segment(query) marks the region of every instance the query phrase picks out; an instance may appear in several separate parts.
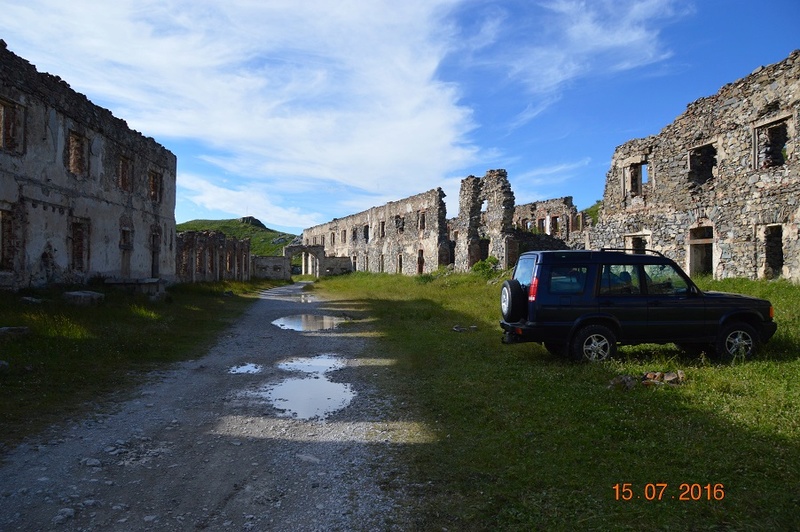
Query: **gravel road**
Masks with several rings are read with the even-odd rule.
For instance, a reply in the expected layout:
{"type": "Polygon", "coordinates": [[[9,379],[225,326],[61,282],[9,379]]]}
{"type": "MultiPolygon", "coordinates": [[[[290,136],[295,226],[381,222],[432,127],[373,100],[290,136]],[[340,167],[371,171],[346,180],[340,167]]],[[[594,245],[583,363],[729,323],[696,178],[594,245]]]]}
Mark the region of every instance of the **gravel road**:
{"type": "Polygon", "coordinates": [[[213,348],[196,359],[153,374],[141,388],[79,420],[70,421],[7,453],[0,468],[0,530],[293,530],[404,530],[410,522],[403,468],[391,459],[390,446],[425,441],[424,431],[397,416],[398,405],[374,389],[374,377],[390,368],[389,362],[373,351],[370,339],[353,327],[299,331],[273,325],[275,319],[305,315],[331,316],[323,320],[292,318],[285,321],[313,328],[316,323],[326,327],[350,313],[345,302],[316,300],[302,292],[302,283],[266,291],[232,327],[222,334],[213,348]]]}

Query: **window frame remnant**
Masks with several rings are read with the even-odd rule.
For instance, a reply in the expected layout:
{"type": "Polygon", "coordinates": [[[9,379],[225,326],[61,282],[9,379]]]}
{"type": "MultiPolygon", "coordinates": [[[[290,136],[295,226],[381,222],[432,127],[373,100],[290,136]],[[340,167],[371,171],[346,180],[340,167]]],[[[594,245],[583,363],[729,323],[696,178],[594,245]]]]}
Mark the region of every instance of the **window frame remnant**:
{"type": "Polygon", "coordinates": [[[791,138],[790,123],[791,114],[753,126],[754,163],[755,169],[765,169],[783,166],[789,158],[789,139],[791,138]]]}
{"type": "Polygon", "coordinates": [[[133,160],[127,157],[121,155],[118,160],[117,171],[117,184],[120,189],[126,192],[131,192],[133,188],[133,160]]]}

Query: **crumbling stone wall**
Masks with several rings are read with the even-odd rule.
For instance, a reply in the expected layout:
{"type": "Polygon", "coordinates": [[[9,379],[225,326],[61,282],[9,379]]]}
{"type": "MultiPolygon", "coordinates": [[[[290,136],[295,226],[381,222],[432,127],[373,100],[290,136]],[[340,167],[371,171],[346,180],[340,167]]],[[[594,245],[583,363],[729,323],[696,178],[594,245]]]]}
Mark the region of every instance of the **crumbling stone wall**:
{"type": "Polygon", "coordinates": [[[290,259],[282,256],[252,256],[251,278],[259,279],[290,280],[292,275],[291,268],[291,263],[290,259]]]}
{"type": "Polygon", "coordinates": [[[499,259],[501,267],[506,268],[514,264],[518,255],[518,245],[513,235],[514,197],[505,169],[488,170],[483,178],[469,176],[461,181],[458,217],[451,221],[450,232],[454,245],[454,267],[456,271],[467,271],[478,261],[493,256],[499,259]]]}
{"type": "Polygon", "coordinates": [[[513,225],[516,229],[554,236],[565,241],[569,240],[571,233],[578,231],[583,231],[586,225],[584,213],[579,213],[573,202],[571,195],[566,197],[550,199],[516,206],[514,210],[513,225]]]}
{"type": "Polygon", "coordinates": [[[251,273],[250,239],[229,239],[224,233],[217,231],[185,231],[177,234],[177,278],[179,282],[212,282],[226,280],[246,281],[250,279],[251,273]]]}
{"type": "Polygon", "coordinates": [[[304,273],[323,275],[342,272],[344,258],[352,271],[366,271],[411,274],[432,272],[450,263],[450,247],[447,238],[446,208],[444,202],[445,193],[439,188],[427,192],[396,201],[304,230],[302,237],[304,246],[323,246],[325,264],[321,264],[319,254],[307,255],[309,266],[304,260],[304,273]]]}
{"type": "Polygon", "coordinates": [[[798,128],[800,105],[800,51],[795,51],[786,60],[757,70],[748,76],[721,88],[717,94],[691,103],[686,111],[657,135],[629,141],[616,149],[606,179],[603,203],[598,224],[589,234],[590,246],[597,247],[651,248],[670,256],[692,273],[712,273],[716,278],[731,277],[768,278],[781,276],[800,281],[800,242],[797,237],[800,226],[800,196],[798,128]]]}
{"type": "Polygon", "coordinates": [[[8,50],[5,42],[0,41],[0,286],[13,289],[56,283],[82,283],[93,277],[101,277],[118,281],[156,278],[175,281],[175,195],[176,157],[154,140],[128,128],[126,123],[73,90],[59,77],[37,72],[34,66],[8,50]]]}

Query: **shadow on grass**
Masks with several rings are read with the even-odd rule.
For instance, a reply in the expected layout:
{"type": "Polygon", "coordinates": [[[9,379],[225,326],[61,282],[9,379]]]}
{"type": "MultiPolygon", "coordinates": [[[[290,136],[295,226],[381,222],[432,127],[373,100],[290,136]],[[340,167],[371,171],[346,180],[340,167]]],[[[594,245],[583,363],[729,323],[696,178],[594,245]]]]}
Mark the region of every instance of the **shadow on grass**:
{"type": "Polygon", "coordinates": [[[800,527],[800,495],[791,487],[800,484],[799,405],[795,384],[800,374],[796,358],[784,371],[754,371],[755,363],[736,366],[706,365],[677,353],[643,362],[652,370],[684,369],[688,381],[681,386],[639,387],[626,391],[609,388],[609,381],[624,368],[639,367],[634,363],[574,364],[551,356],[536,344],[501,345],[499,326],[446,308],[431,300],[369,299],[365,311],[376,320],[370,325],[380,331],[382,350],[397,359],[393,377],[382,383],[416,408],[418,415],[437,434],[437,443],[400,449],[413,468],[416,494],[425,502],[418,525],[422,528],[453,528],[462,530],[567,528],[608,529],[714,528],[723,529],[795,529],[800,527]],[[764,397],[756,395],[729,401],[724,394],[748,389],[749,384],[786,390],[778,404],[760,404],[764,397]],[[743,384],[726,389],[718,384],[721,379],[743,384]],[[660,500],[649,500],[659,489],[660,500]],[[791,426],[779,429],[785,419],[791,426]]]}

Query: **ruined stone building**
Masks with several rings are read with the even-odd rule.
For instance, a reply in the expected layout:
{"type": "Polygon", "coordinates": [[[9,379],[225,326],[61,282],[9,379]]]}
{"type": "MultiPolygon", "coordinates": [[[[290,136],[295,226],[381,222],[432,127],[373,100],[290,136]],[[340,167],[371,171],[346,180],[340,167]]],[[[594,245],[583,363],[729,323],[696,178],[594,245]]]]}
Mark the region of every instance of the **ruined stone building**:
{"type": "Polygon", "coordinates": [[[598,224],[589,234],[590,247],[654,248],[677,260],[690,274],[709,273],[716,277],[787,278],[800,281],[800,157],[798,141],[798,123],[800,108],[800,51],[795,51],[786,60],[757,70],[747,77],[722,87],[717,94],[691,103],[682,115],[656,135],[627,142],[616,149],[607,175],[602,207],[598,224]]]}
{"type": "Polygon", "coordinates": [[[224,233],[217,231],[185,231],[177,234],[177,246],[176,273],[178,281],[190,283],[199,282],[213,282],[226,280],[245,281],[251,279],[251,266],[250,239],[239,239],[227,237],[224,233]]]}
{"type": "Polygon", "coordinates": [[[52,283],[85,282],[93,277],[135,282],[156,278],[173,281],[175,274],[175,199],[176,157],[157,142],[130,129],[125,122],[73,90],[58,77],[38,72],[35,67],[7,49],[5,42],[0,41],[0,287],[15,289],[52,283]]]}
{"type": "Polygon", "coordinates": [[[303,253],[303,274],[327,275],[349,271],[366,271],[411,274],[432,272],[450,263],[450,246],[447,237],[446,208],[444,202],[444,193],[440,188],[397,201],[303,230],[303,245],[286,248],[288,254],[303,253]]]}
{"type": "Polygon", "coordinates": [[[572,233],[583,231],[587,226],[585,214],[578,212],[571,196],[566,197],[544,200],[518,206],[514,208],[513,224],[516,229],[554,236],[565,241],[569,240],[572,233]]]}

